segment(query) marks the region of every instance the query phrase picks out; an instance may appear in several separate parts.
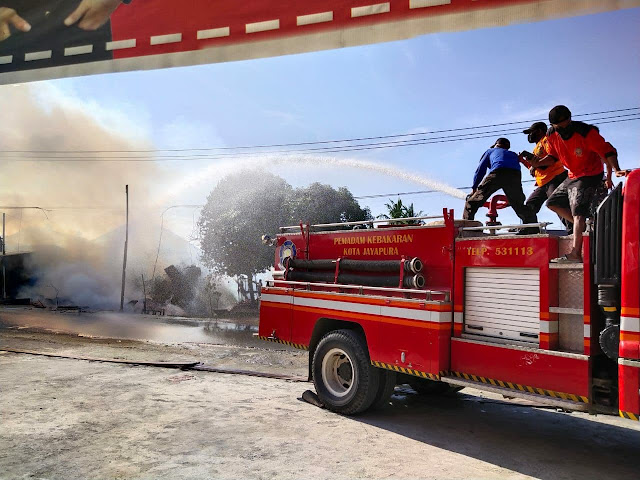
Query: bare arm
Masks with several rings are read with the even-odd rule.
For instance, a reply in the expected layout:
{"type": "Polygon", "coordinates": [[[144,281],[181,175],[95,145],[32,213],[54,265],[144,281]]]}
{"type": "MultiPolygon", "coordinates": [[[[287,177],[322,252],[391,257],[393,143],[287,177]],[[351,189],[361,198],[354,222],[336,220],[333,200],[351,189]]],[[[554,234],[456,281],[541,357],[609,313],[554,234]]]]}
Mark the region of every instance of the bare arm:
{"type": "Polygon", "coordinates": [[[620,169],[617,154],[613,155],[605,156],[605,163],[607,166],[608,175],[610,175],[611,170],[615,171],[617,177],[621,177],[625,175],[625,172],[620,169]]]}
{"type": "Polygon", "coordinates": [[[602,157],[609,173],[610,169],[616,172],[616,177],[621,177],[626,175],[626,171],[621,171],[618,163],[617,150],[608,142],[602,137],[597,128],[592,128],[585,137],[588,146],[602,157]]]}
{"type": "Polygon", "coordinates": [[[608,163],[610,162],[605,162],[606,168],[607,166],[607,171],[605,181],[606,188],[609,189],[613,188],[613,183],[611,179],[612,171],[612,166],[608,163]]]}
{"type": "Polygon", "coordinates": [[[541,158],[534,156],[533,156],[529,158],[529,162],[536,168],[551,165],[557,161],[558,160],[554,157],[550,155],[546,155],[545,157],[541,158]]]}

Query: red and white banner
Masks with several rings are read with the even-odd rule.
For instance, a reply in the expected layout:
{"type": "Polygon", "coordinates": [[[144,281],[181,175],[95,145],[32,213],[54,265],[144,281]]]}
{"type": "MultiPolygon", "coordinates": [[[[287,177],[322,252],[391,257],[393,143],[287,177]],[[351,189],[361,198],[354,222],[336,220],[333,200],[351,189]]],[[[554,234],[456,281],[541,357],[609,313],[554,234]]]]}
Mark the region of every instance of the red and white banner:
{"type": "Polygon", "coordinates": [[[0,84],[4,84],[72,76],[221,62],[289,54],[404,39],[427,33],[471,29],[640,6],[640,0],[389,0],[325,0],[305,1],[283,0],[0,0],[0,84]]]}

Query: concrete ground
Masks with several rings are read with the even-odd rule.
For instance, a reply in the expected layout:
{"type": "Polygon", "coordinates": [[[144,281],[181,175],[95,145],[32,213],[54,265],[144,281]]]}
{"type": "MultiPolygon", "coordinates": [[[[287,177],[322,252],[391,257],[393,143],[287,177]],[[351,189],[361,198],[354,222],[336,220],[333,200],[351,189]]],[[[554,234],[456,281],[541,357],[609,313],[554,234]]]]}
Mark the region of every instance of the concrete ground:
{"type": "MultiPolygon", "coordinates": [[[[568,414],[528,406],[469,389],[451,396],[421,397],[399,388],[386,409],[356,417],[343,417],[302,402],[300,396],[311,384],[225,374],[121,365],[0,352],[0,478],[84,479],[227,478],[312,478],[316,479],[443,478],[634,479],[640,478],[640,424],[615,417],[568,414]]],[[[0,329],[0,346],[87,356],[144,360],[199,360],[214,365],[298,375],[306,373],[306,354],[288,349],[196,344],[166,344],[98,339],[13,329],[0,329]]]]}

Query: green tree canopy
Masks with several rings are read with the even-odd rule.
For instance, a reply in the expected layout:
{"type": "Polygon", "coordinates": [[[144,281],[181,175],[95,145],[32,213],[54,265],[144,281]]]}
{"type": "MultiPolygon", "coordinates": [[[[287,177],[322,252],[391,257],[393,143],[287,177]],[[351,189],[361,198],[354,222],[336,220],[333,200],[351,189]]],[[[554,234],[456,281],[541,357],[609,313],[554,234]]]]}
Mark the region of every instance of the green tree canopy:
{"type": "Polygon", "coordinates": [[[372,218],[368,208],[362,208],[345,187],[337,189],[316,182],[305,188],[293,189],[285,180],[268,172],[246,170],[224,177],[211,192],[198,222],[204,264],[216,272],[231,276],[246,275],[251,279],[258,273],[264,271],[274,263],[274,250],[261,244],[262,234],[276,234],[280,226],[297,224],[301,221],[313,223],[327,223],[368,220],[372,218]]]}
{"type": "Polygon", "coordinates": [[[341,187],[337,190],[330,186],[316,182],[305,188],[294,189],[291,200],[291,217],[294,223],[301,221],[312,224],[319,224],[341,222],[351,222],[368,220],[372,219],[371,214],[368,208],[362,208],[354,198],[351,192],[345,187],[341,187]]]}

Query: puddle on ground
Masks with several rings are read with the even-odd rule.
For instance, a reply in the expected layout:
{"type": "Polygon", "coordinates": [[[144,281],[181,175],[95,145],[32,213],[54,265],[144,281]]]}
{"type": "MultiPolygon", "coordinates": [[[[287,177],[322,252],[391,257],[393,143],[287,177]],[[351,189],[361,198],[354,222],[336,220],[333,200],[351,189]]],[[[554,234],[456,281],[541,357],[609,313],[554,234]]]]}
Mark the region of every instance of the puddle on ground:
{"type": "Polygon", "coordinates": [[[200,319],[180,317],[166,317],[110,312],[80,313],[61,313],[49,311],[2,309],[0,313],[0,329],[26,329],[78,335],[83,337],[108,338],[149,341],[165,343],[201,343],[252,346],[283,349],[282,345],[259,340],[252,335],[258,331],[257,316],[239,319],[220,318],[212,319],[200,319]]]}

